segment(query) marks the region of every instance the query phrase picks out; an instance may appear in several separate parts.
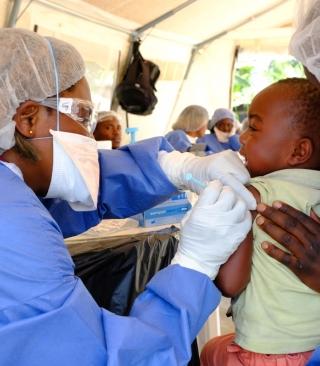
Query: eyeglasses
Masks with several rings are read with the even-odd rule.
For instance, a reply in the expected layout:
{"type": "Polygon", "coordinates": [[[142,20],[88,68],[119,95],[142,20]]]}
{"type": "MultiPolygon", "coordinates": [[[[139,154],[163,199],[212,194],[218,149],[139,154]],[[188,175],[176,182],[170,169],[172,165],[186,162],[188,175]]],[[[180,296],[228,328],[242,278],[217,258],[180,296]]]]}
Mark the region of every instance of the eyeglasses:
{"type": "Polygon", "coordinates": [[[74,120],[82,124],[89,132],[89,133],[93,133],[97,123],[96,119],[96,115],[93,104],[89,101],[76,98],[66,98],[62,97],[58,99],[58,106],[56,97],[49,97],[39,103],[42,105],[57,110],[61,113],[65,114],[70,117],[74,120]]]}

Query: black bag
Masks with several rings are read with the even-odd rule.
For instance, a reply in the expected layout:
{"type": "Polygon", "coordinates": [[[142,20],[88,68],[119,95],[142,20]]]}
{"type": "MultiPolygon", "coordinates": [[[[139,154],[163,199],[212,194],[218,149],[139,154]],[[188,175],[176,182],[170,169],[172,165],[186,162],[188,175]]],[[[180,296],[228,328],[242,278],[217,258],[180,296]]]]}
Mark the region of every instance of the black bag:
{"type": "Polygon", "coordinates": [[[152,62],[144,59],[139,51],[140,42],[136,41],[133,46],[133,56],[123,79],[120,84],[116,87],[115,94],[122,108],[129,113],[141,115],[146,115],[151,114],[158,100],[154,92],[156,91],[155,84],[160,75],[160,71],[158,66],[152,62]]]}

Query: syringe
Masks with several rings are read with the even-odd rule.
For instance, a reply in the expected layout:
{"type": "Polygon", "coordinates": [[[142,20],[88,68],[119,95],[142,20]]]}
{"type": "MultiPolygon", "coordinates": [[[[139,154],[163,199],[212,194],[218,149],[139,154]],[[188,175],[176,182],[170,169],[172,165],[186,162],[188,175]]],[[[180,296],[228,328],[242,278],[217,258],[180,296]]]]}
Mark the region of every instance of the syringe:
{"type": "Polygon", "coordinates": [[[192,182],[203,189],[205,189],[207,186],[207,184],[201,181],[194,177],[193,177],[192,173],[186,173],[185,175],[185,179],[192,182]]]}

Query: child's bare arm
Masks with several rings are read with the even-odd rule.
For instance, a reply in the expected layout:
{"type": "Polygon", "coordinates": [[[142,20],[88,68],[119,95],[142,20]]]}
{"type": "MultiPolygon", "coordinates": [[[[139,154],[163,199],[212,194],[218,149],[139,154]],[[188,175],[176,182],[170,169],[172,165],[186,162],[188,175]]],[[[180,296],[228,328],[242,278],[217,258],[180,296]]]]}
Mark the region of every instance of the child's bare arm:
{"type": "Polygon", "coordinates": [[[248,283],[250,279],[251,271],[252,246],[252,231],[250,231],[246,238],[225,264],[221,266],[217,277],[215,283],[225,297],[234,297],[240,294],[244,290],[248,283]]]}
{"type": "MultiPolygon", "coordinates": [[[[250,280],[251,272],[251,265],[253,246],[253,242],[252,231],[250,231],[245,240],[241,244],[237,250],[228,260],[225,264],[221,266],[217,277],[215,283],[225,297],[234,297],[240,294],[245,288],[250,280]]],[[[260,196],[258,191],[254,187],[250,186],[248,188],[253,194],[257,201],[260,202],[260,196]]],[[[254,219],[256,215],[256,210],[252,214],[254,219]]]]}

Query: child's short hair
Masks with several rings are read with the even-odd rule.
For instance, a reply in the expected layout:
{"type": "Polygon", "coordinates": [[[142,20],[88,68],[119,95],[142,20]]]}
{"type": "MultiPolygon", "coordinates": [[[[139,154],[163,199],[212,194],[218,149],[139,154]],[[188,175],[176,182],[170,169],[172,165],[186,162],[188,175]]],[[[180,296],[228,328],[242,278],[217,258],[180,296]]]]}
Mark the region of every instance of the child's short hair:
{"type": "Polygon", "coordinates": [[[290,78],[281,80],[273,85],[281,85],[288,89],[283,91],[289,93],[286,95],[292,96],[292,106],[293,128],[300,130],[303,135],[310,138],[315,142],[318,143],[320,138],[320,90],[308,80],[304,78],[290,78]]]}

